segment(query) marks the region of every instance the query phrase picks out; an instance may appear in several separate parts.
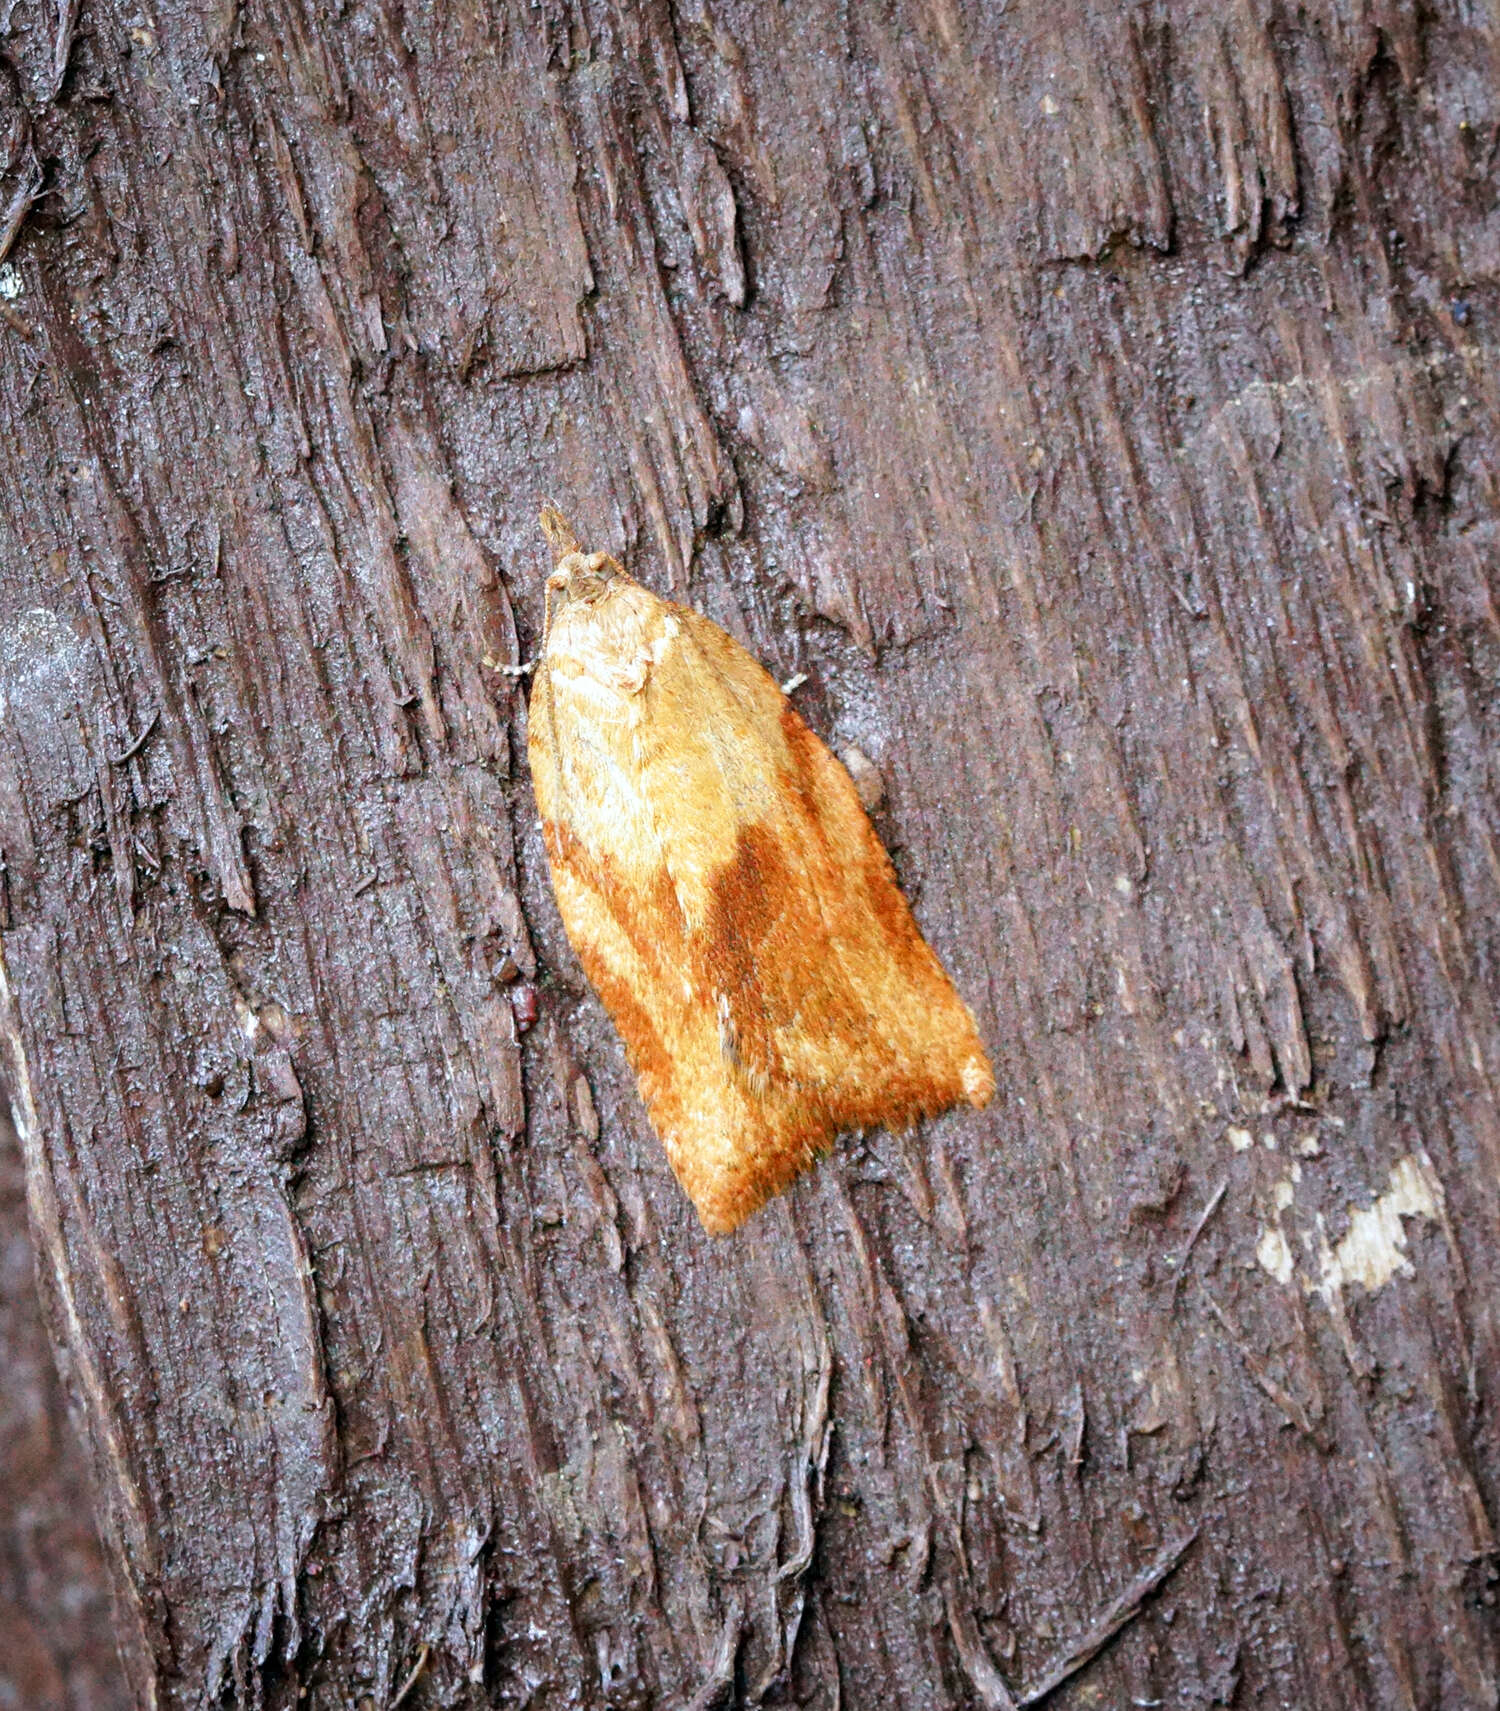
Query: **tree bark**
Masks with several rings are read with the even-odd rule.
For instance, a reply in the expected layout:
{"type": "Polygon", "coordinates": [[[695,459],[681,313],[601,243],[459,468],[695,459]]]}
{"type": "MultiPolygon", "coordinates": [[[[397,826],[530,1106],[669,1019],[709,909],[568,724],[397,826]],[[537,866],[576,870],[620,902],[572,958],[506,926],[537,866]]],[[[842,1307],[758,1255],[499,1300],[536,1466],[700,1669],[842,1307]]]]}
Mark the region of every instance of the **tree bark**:
{"type": "Polygon", "coordinates": [[[122,1711],[129,1703],[111,1632],[109,1578],[93,1523],[93,1497],[85,1461],[68,1423],[37,1300],[32,1251],[28,1235],[20,1149],[12,1125],[0,1115],[0,1373],[0,1617],[0,1704],[24,1711],[122,1711]]]}
{"type": "Polygon", "coordinates": [[[1211,1704],[1424,1708],[1495,1704],[1500,1017],[1500,582],[1495,565],[1498,26],[1481,14],[1362,0],[867,4],[598,0],[519,7],[19,4],[11,7],[0,285],[0,1015],[47,1321],[93,1460],[129,1689],[140,1706],[459,1706],[1211,1704]],[[504,672],[539,641],[545,498],[654,587],[707,611],[785,680],[816,730],[879,769],[878,824],[925,931],[977,1013],[1001,1086],[990,1110],[850,1141],[732,1239],[705,1238],[645,1121],[618,1043],[560,932],[523,763],[525,695],[504,672]]]}

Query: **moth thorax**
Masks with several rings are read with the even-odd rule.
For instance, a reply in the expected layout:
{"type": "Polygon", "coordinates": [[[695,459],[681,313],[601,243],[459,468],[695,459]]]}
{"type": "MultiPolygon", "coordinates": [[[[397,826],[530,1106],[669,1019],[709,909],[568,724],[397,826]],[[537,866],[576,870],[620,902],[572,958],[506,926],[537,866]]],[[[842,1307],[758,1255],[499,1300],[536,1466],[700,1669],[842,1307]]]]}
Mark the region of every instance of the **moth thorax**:
{"type": "Polygon", "coordinates": [[[563,604],[576,600],[589,600],[599,597],[620,572],[620,566],[609,554],[600,552],[591,554],[571,553],[562,557],[547,582],[548,589],[556,592],[563,604]]]}

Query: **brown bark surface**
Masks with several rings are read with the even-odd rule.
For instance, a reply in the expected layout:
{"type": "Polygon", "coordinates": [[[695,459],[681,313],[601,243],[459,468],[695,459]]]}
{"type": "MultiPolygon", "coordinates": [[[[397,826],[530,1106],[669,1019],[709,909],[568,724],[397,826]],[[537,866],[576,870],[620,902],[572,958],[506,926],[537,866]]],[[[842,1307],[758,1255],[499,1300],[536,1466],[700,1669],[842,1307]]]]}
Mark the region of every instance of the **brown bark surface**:
{"type": "Polygon", "coordinates": [[[503,7],[12,0],[6,34],[0,293],[0,996],[45,1312],[94,1461],[130,1688],[141,1705],[408,1706],[1008,1706],[1105,1644],[1057,1689],[1055,1704],[1438,1708],[1495,1704],[1500,1092],[1500,601],[1495,521],[1500,26],[1482,10],[1367,1],[581,1],[503,7]],[[785,680],[819,734],[874,761],[886,791],[876,817],[923,927],[977,1013],[1001,1086],[990,1110],[844,1144],[733,1239],[705,1238],[645,1122],[618,1045],[561,934],[534,825],[513,663],[538,640],[546,497],[645,580],[714,616],[785,680]]]}
{"type": "Polygon", "coordinates": [[[0,1115],[0,1410],[0,1704],[8,1711],[122,1711],[129,1704],[112,1634],[108,1575],[93,1522],[92,1491],[85,1462],[67,1420],[57,1375],[38,1308],[31,1244],[28,1237],[21,1153],[13,1127],[0,1115]]]}

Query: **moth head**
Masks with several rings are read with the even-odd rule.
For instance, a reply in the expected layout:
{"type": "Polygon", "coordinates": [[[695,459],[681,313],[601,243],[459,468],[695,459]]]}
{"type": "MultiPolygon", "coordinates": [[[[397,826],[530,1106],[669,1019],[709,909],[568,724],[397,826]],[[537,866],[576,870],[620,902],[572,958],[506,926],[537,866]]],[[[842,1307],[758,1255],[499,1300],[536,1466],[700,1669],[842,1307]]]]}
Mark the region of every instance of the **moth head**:
{"type": "Polygon", "coordinates": [[[583,553],[571,527],[555,507],[546,504],[540,514],[540,526],[553,550],[555,567],[546,582],[547,604],[546,628],[550,628],[551,600],[555,594],[561,606],[577,601],[592,602],[601,596],[615,578],[623,574],[622,568],[612,556],[603,552],[583,553]]]}

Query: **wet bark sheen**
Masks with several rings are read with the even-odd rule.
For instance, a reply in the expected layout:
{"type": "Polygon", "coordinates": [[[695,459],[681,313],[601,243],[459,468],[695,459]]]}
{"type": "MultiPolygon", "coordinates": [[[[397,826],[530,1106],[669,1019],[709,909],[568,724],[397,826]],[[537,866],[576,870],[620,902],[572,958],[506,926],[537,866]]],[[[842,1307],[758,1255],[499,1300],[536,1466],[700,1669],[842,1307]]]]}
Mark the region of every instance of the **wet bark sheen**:
{"type": "Polygon", "coordinates": [[[1375,0],[798,4],[719,0],[428,6],[13,1],[3,8],[0,330],[0,993],[44,1307],[95,1468],[129,1686],[141,1705],[603,1705],[1006,1706],[1056,1680],[1056,1704],[1462,1707],[1495,1703],[1497,1438],[1500,599],[1496,573],[1497,27],[1482,11],[1375,0]],[[522,696],[503,674],[538,638],[545,497],[655,587],[691,599],[758,653],[825,739],[872,759],[886,787],[877,820],[925,931],[977,1012],[1001,1085],[992,1109],[853,1142],[731,1240],[707,1240],[671,1178],[549,896],[524,765],[522,696]]]}

